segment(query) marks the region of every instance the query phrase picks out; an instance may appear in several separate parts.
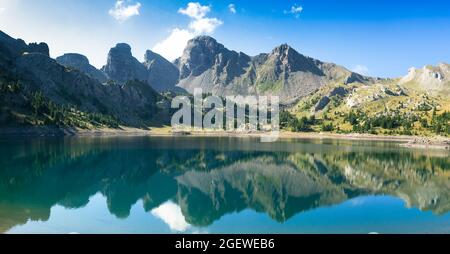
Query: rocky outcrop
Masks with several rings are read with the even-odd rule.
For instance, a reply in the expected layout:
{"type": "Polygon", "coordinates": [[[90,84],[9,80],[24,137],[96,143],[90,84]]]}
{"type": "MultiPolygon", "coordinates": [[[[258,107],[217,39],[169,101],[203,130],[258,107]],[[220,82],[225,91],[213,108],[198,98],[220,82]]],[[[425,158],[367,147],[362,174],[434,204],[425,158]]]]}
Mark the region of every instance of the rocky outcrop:
{"type": "Polygon", "coordinates": [[[325,96],[321,98],[317,104],[316,103],[315,110],[316,112],[324,109],[330,102],[331,101],[329,97],[327,96],[325,96]]]}
{"type": "Polygon", "coordinates": [[[131,53],[131,48],[128,44],[120,43],[109,51],[107,63],[102,69],[102,70],[106,75],[108,79],[121,83],[137,80],[146,83],[159,92],[161,92],[173,90],[178,82],[179,74],[178,68],[173,64],[168,61],[161,56],[149,50],[145,54],[145,59],[144,63],[139,62],[131,53]]]}
{"type": "Polygon", "coordinates": [[[372,78],[366,77],[357,73],[352,73],[345,79],[344,84],[359,83],[360,83],[364,84],[370,82],[372,83],[377,80],[375,80],[372,78]]]}
{"type": "Polygon", "coordinates": [[[334,88],[330,93],[331,98],[333,96],[338,96],[342,97],[346,96],[349,92],[346,88],[342,87],[338,87],[334,88]]]}
{"type": "Polygon", "coordinates": [[[226,49],[223,45],[219,43],[214,39],[208,36],[200,36],[189,41],[182,57],[175,61],[180,70],[180,86],[191,92],[196,88],[202,88],[205,93],[211,93],[221,95],[236,93],[245,94],[250,93],[251,88],[250,86],[253,80],[254,73],[251,69],[251,58],[247,55],[226,49]]]}
{"type": "Polygon", "coordinates": [[[252,59],[244,54],[229,50],[212,38],[207,36],[201,36],[189,41],[187,46],[181,58],[177,60],[180,70],[180,78],[183,79],[192,76],[196,76],[200,75],[211,68],[215,68],[215,73],[219,75],[224,74],[230,81],[235,76],[242,74],[244,68],[248,67],[248,62],[252,59]]]}
{"type": "Polygon", "coordinates": [[[131,51],[131,47],[127,44],[123,43],[119,43],[113,48],[109,52],[106,65],[102,69],[109,79],[123,83],[132,80],[137,80],[141,81],[146,82],[148,77],[147,70],[143,64],[133,57],[131,51]]]}
{"type": "Polygon", "coordinates": [[[147,82],[156,90],[160,92],[171,90],[175,87],[178,82],[179,75],[179,71],[177,67],[172,63],[168,61],[160,55],[149,50],[145,52],[145,57],[144,65],[148,71],[147,78],[147,82]]]}
{"type": "Polygon", "coordinates": [[[19,39],[15,39],[4,33],[0,30],[0,40],[1,56],[3,57],[14,58],[19,56],[25,53],[39,53],[44,55],[49,56],[49,46],[45,43],[34,43],[26,44],[23,40],[19,39]]]}
{"type": "Polygon", "coordinates": [[[349,90],[344,87],[339,86],[334,88],[330,91],[321,97],[319,101],[315,104],[314,111],[317,112],[323,110],[330,104],[331,100],[331,98],[343,98],[349,94],[349,90]]]}
{"type": "Polygon", "coordinates": [[[60,64],[66,67],[75,69],[80,71],[91,77],[100,81],[101,82],[106,82],[107,78],[105,74],[101,71],[95,68],[94,66],[90,65],[89,61],[87,57],[83,55],[74,53],[69,53],[56,58],[56,61],[60,64]]]}
{"type": "Polygon", "coordinates": [[[415,85],[425,90],[430,92],[434,92],[445,91],[450,92],[450,65],[445,63],[441,63],[436,66],[426,66],[421,69],[411,68],[406,76],[402,78],[399,82],[399,84],[404,85],[415,85]]]}
{"type": "Polygon", "coordinates": [[[39,53],[48,56],[50,55],[49,50],[49,48],[47,44],[45,43],[30,43],[25,50],[25,52],[32,53],[39,53]]]}

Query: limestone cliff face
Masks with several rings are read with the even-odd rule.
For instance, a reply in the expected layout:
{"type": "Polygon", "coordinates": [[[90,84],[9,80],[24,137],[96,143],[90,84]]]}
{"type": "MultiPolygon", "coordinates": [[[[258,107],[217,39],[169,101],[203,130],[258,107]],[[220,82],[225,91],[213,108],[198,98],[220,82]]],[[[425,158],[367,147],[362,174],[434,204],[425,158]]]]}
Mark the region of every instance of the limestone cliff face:
{"type": "Polygon", "coordinates": [[[400,84],[407,85],[415,85],[430,92],[440,92],[445,91],[450,92],[450,65],[445,63],[441,63],[436,66],[426,66],[420,69],[415,68],[411,68],[406,76],[403,77],[399,82],[400,84]]]}
{"type": "Polygon", "coordinates": [[[160,92],[171,90],[175,87],[178,82],[179,75],[179,71],[177,67],[172,63],[168,61],[160,55],[153,52],[148,49],[145,54],[145,58],[144,65],[147,70],[147,83],[151,85],[154,89],[160,92]]]}
{"type": "Polygon", "coordinates": [[[131,51],[131,47],[127,44],[123,43],[119,43],[109,51],[106,65],[102,69],[109,79],[117,81],[123,83],[130,80],[137,80],[145,82],[147,79],[147,71],[144,65],[140,63],[137,59],[133,57],[131,51]]]}
{"type": "Polygon", "coordinates": [[[131,48],[128,44],[120,43],[110,50],[108,55],[107,64],[101,69],[109,79],[121,83],[137,80],[146,83],[154,89],[160,92],[172,90],[178,82],[179,74],[178,68],[173,64],[168,61],[161,56],[149,50],[144,54],[145,61],[142,63],[137,60],[131,53],[131,48]]]}

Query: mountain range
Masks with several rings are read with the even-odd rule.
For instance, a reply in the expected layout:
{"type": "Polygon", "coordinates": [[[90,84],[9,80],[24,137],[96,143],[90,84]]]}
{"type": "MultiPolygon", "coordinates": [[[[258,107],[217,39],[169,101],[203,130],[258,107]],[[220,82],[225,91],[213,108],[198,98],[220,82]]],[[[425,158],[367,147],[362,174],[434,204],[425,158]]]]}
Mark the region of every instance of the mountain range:
{"type": "Polygon", "coordinates": [[[212,38],[207,36],[201,36],[189,41],[183,55],[174,62],[179,67],[180,73],[179,86],[190,92],[199,87],[208,93],[219,95],[250,95],[254,94],[263,95],[280,95],[280,101],[287,103],[295,101],[330,83],[342,83],[347,84],[357,82],[368,84],[374,83],[377,79],[362,76],[335,64],[327,63],[302,55],[288,45],[284,44],[276,48],[270,53],[265,53],[252,57],[242,53],[229,50],[212,38]]]}
{"type": "Polygon", "coordinates": [[[287,44],[280,45],[270,52],[252,56],[228,49],[210,36],[199,36],[189,41],[181,57],[172,62],[149,50],[145,53],[144,62],[139,61],[131,54],[131,46],[125,43],[119,43],[109,51],[106,63],[100,70],[90,64],[88,58],[80,54],[68,53],[53,60],[49,55],[49,47],[44,43],[36,43],[26,44],[23,40],[15,39],[0,31],[0,81],[2,85],[2,105],[0,121],[2,125],[17,124],[27,124],[36,125],[49,123],[55,123],[55,115],[60,112],[73,118],[70,125],[94,127],[104,125],[106,118],[110,117],[119,124],[140,127],[150,126],[156,122],[169,119],[169,114],[167,92],[178,93],[192,93],[195,88],[202,88],[204,92],[220,96],[233,95],[279,95],[281,102],[297,115],[313,114],[328,111],[333,97],[337,97],[343,101],[348,111],[353,108],[390,97],[400,98],[404,95],[407,101],[415,98],[408,98],[412,91],[427,95],[435,100],[423,102],[432,107],[438,106],[446,109],[450,85],[449,65],[442,63],[436,67],[428,66],[423,69],[412,69],[405,77],[394,79],[383,79],[365,76],[351,71],[334,63],[328,63],[302,55],[287,44]],[[36,108],[36,97],[39,97],[47,109],[36,108]]]}

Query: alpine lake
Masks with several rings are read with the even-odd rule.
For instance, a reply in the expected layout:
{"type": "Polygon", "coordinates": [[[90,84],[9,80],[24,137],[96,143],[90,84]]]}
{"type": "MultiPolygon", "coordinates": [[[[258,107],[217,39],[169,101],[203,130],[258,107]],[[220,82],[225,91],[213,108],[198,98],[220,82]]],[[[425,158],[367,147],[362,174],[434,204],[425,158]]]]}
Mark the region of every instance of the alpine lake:
{"type": "Polygon", "coordinates": [[[76,138],[0,138],[0,233],[126,233],[172,234],[177,233],[349,233],[367,234],[372,233],[450,233],[450,151],[401,148],[397,142],[360,141],[321,139],[285,139],[272,143],[262,143],[256,138],[190,137],[82,137],[76,138]]]}

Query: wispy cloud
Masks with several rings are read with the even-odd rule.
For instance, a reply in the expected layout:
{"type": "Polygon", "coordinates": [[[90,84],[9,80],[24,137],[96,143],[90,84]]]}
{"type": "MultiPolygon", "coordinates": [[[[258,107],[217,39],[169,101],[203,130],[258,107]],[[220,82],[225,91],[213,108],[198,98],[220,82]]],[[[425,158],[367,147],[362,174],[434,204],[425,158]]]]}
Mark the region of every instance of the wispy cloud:
{"type": "Polygon", "coordinates": [[[301,13],[303,12],[303,7],[299,5],[296,4],[292,6],[290,10],[285,10],[284,13],[287,14],[292,14],[297,18],[299,18],[301,13]]]}
{"type": "Polygon", "coordinates": [[[228,7],[229,11],[234,14],[238,13],[237,12],[235,4],[229,4],[228,7]]]}
{"type": "Polygon", "coordinates": [[[358,65],[355,66],[352,70],[353,72],[363,75],[369,75],[370,72],[368,67],[367,66],[358,64],[358,65]]]}
{"type": "Polygon", "coordinates": [[[3,13],[6,9],[7,8],[1,7],[0,8],[0,13],[3,13]]]}
{"type": "Polygon", "coordinates": [[[212,34],[223,22],[216,18],[206,17],[211,10],[211,6],[204,6],[197,2],[191,2],[184,8],[179,8],[178,13],[188,16],[191,20],[187,28],[175,28],[171,30],[168,37],[154,46],[153,51],[160,54],[169,60],[174,60],[181,55],[188,41],[196,36],[204,34],[212,34]]]}
{"type": "Polygon", "coordinates": [[[109,10],[109,15],[110,15],[118,21],[120,22],[124,22],[130,18],[134,16],[136,16],[140,15],[140,9],[142,5],[138,2],[134,4],[130,3],[130,1],[128,0],[127,1],[123,0],[117,0],[114,6],[114,7],[109,10]]]}

